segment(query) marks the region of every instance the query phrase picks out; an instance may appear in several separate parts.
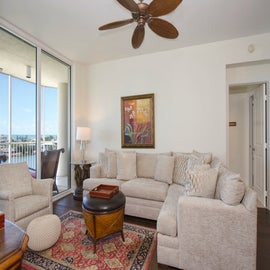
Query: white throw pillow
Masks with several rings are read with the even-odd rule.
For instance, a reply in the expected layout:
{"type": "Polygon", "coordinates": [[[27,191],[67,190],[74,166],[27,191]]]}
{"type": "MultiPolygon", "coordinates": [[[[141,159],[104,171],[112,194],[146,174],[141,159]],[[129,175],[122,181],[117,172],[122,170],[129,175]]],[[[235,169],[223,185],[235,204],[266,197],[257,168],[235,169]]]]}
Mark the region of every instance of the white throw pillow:
{"type": "Polygon", "coordinates": [[[210,165],[208,164],[198,164],[200,165],[195,165],[193,169],[195,171],[202,171],[209,170],[210,169],[210,165]]]}
{"type": "Polygon", "coordinates": [[[224,168],[222,169],[222,165],[219,169],[219,171],[223,170],[219,174],[217,182],[216,190],[215,195],[215,199],[221,199],[221,191],[227,181],[239,180],[240,178],[240,174],[238,173],[233,172],[228,170],[229,169],[224,168]]]}
{"type": "Polygon", "coordinates": [[[118,152],[117,155],[117,179],[122,180],[128,180],[136,178],[136,153],[134,152],[118,152]]]}
{"type": "Polygon", "coordinates": [[[245,185],[243,181],[239,179],[235,179],[233,180],[227,181],[224,183],[220,192],[220,196],[222,201],[227,204],[232,205],[239,205],[242,200],[244,196],[245,192],[245,185]]]}
{"type": "Polygon", "coordinates": [[[155,173],[155,180],[163,182],[170,184],[172,183],[172,178],[174,166],[174,157],[170,156],[163,155],[159,155],[157,158],[155,173]]]}
{"type": "Polygon", "coordinates": [[[106,153],[104,153],[100,152],[99,155],[99,162],[98,162],[100,165],[100,177],[107,177],[108,163],[108,158],[106,153]]]}
{"type": "Polygon", "coordinates": [[[188,171],[189,177],[189,179],[185,184],[186,195],[190,196],[194,196],[210,198],[214,198],[215,191],[216,187],[216,183],[217,179],[218,171],[217,169],[211,169],[207,170],[188,171]]]}
{"type": "Polygon", "coordinates": [[[195,170],[195,167],[199,168],[203,168],[201,167],[204,163],[204,162],[203,158],[200,158],[193,155],[190,155],[190,156],[187,163],[187,169],[188,171],[192,171],[195,170]]]}
{"type": "Polygon", "coordinates": [[[136,153],[137,171],[137,177],[140,178],[154,178],[155,174],[156,163],[158,154],[152,153],[136,153]]]}
{"type": "Polygon", "coordinates": [[[197,151],[193,150],[192,154],[198,157],[198,158],[202,158],[204,162],[204,163],[209,164],[211,163],[212,159],[212,153],[210,152],[205,153],[201,153],[197,151]]]}
{"type": "Polygon", "coordinates": [[[117,174],[117,156],[116,152],[107,152],[106,154],[108,159],[108,163],[107,168],[108,166],[107,173],[107,177],[110,178],[116,178],[117,174]]]}
{"type": "Polygon", "coordinates": [[[189,159],[191,154],[187,153],[174,153],[174,165],[173,178],[173,182],[177,184],[185,185],[185,183],[187,175],[186,170],[187,172],[188,161],[189,159]]]}

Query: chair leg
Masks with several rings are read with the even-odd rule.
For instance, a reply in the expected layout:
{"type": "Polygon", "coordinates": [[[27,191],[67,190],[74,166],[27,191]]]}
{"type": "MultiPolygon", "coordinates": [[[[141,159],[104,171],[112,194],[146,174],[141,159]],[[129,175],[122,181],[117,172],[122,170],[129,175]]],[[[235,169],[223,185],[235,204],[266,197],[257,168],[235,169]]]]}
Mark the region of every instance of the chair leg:
{"type": "Polygon", "coordinates": [[[54,180],[53,187],[53,191],[56,191],[58,194],[59,192],[58,188],[56,184],[56,180],[54,180]]]}

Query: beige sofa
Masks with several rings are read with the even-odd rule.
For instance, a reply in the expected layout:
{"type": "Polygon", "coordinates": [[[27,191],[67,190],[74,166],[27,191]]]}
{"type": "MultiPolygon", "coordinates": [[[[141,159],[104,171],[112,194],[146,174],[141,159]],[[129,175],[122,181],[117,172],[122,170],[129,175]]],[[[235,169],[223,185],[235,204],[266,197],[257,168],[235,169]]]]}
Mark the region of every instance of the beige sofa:
{"type": "Polygon", "coordinates": [[[165,153],[159,154],[116,151],[107,150],[99,155],[99,161],[90,171],[91,178],[84,180],[83,187],[85,193],[100,184],[107,184],[118,185],[120,189],[126,196],[126,203],[125,214],[150,219],[157,220],[158,243],[157,248],[157,261],[161,263],[183,269],[214,269],[256,269],[257,208],[256,203],[257,197],[255,192],[246,188],[239,175],[228,170],[217,158],[212,158],[211,153],[199,153],[195,151],[191,153],[165,153]]]}
{"type": "Polygon", "coordinates": [[[16,224],[25,230],[30,222],[35,218],[47,214],[52,214],[53,210],[52,203],[52,191],[54,180],[52,179],[47,179],[37,180],[32,178],[29,172],[26,162],[10,164],[4,164],[0,165],[0,210],[5,213],[5,218],[16,224]]]}

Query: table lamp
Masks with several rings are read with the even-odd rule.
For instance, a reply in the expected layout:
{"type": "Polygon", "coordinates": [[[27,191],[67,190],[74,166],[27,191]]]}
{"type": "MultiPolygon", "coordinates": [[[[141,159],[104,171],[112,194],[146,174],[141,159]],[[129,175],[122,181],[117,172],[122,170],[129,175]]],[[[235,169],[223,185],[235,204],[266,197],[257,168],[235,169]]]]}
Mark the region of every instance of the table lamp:
{"type": "Polygon", "coordinates": [[[89,141],[91,136],[91,132],[90,128],[86,127],[77,127],[76,138],[76,140],[80,141],[80,148],[81,158],[81,162],[83,163],[87,162],[85,160],[85,150],[87,142],[88,141],[89,141]]]}

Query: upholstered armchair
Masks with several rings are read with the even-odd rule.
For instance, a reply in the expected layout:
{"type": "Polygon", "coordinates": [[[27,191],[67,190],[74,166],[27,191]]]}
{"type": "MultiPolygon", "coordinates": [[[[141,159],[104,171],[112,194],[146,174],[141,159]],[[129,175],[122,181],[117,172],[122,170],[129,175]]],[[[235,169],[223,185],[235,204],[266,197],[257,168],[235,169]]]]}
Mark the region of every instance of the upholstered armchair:
{"type": "Polygon", "coordinates": [[[52,205],[52,194],[54,179],[47,179],[37,180],[32,178],[28,169],[27,162],[22,163],[6,164],[0,164],[0,210],[5,213],[5,218],[14,223],[25,230],[30,221],[39,216],[47,214],[51,214],[53,210],[52,205]]]}

